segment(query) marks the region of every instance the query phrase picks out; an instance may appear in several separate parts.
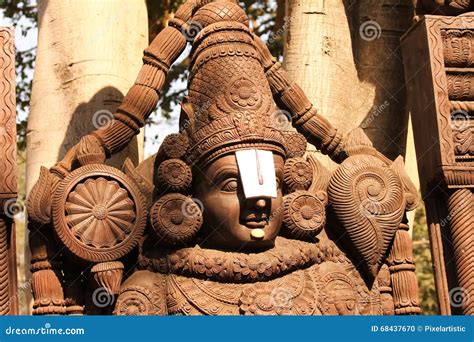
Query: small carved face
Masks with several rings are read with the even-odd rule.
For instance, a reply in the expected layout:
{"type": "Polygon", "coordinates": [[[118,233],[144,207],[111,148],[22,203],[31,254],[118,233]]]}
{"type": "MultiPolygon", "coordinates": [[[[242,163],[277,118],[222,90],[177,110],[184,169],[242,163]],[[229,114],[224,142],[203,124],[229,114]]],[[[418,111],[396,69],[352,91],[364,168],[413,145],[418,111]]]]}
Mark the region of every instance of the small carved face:
{"type": "Polygon", "coordinates": [[[248,250],[272,247],[282,223],[282,196],[281,185],[283,176],[284,160],[281,156],[273,154],[277,184],[276,198],[265,197],[245,198],[237,161],[235,154],[230,154],[217,159],[204,170],[196,175],[195,196],[202,202],[204,223],[201,233],[202,245],[214,248],[234,250],[248,250]]]}

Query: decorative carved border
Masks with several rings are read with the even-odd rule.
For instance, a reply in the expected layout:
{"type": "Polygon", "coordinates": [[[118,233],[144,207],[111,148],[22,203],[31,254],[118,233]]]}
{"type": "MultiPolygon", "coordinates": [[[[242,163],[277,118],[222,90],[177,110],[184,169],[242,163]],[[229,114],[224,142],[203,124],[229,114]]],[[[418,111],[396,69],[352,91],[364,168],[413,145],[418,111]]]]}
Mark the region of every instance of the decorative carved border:
{"type": "MultiPolygon", "coordinates": [[[[0,173],[2,176],[0,179],[0,199],[16,198],[17,194],[17,181],[16,150],[16,112],[15,89],[15,61],[14,32],[13,28],[0,27],[0,147],[0,173]]],[[[4,210],[4,205],[2,205],[0,211],[4,210]]]]}

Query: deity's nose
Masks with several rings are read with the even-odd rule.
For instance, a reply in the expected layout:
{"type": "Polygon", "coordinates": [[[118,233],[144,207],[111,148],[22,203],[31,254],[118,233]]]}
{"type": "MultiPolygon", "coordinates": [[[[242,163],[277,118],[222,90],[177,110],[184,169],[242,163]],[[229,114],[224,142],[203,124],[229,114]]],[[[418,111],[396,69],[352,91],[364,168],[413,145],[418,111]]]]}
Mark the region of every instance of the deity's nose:
{"type": "Polygon", "coordinates": [[[262,198],[258,199],[255,203],[255,205],[258,209],[262,209],[265,208],[266,204],[266,200],[262,198]]]}
{"type": "Polygon", "coordinates": [[[263,210],[267,207],[268,203],[268,201],[266,198],[262,197],[258,198],[248,199],[247,202],[247,206],[250,210],[251,209],[259,211],[263,210]]]}

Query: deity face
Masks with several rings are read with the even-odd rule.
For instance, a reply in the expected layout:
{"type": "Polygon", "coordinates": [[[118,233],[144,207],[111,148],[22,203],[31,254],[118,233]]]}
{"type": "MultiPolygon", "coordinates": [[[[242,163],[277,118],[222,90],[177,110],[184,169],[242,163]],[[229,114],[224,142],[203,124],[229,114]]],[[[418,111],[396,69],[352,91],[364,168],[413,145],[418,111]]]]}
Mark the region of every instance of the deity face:
{"type": "Polygon", "coordinates": [[[282,194],[281,187],[283,175],[284,160],[281,156],[273,154],[277,185],[276,198],[265,197],[245,198],[243,187],[235,154],[233,153],[222,157],[213,162],[204,170],[196,175],[195,196],[202,202],[204,223],[201,232],[202,245],[207,247],[230,250],[253,250],[273,247],[275,239],[279,232],[282,221],[282,194]]]}

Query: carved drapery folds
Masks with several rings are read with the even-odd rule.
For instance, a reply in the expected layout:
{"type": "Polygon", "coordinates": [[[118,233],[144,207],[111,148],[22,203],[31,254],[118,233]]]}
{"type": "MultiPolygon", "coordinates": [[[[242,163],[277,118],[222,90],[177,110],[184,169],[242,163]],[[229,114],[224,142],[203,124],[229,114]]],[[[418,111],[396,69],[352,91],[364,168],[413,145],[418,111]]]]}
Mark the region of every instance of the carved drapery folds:
{"type": "MultiPolygon", "coordinates": [[[[416,193],[403,171],[402,160],[390,161],[376,151],[359,128],[344,137],[318,112],[298,85],[292,82],[261,41],[251,33],[245,13],[235,1],[187,1],[144,53],[144,64],[137,79],[114,116],[112,123],[86,136],[51,170],[42,169],[40,177],[29,198],[29,227],[55,239],[32,238],[34,277],[35,314],[154,314],[415,314],[419,312],[410,241],[405,232],[404,213],[416,206],[416,193]],[[233,240],[217,247],[208,242],[212,208],[203,206],[196,194],[215,190],[215,184],[202,177],[215,163],[247,148],[273,153],[278,195],[254,205],[261,206],[273,201],[281,202],[264,216],[266,226],[276,225],[274,236],[268,237],[265,229],[253,228],[247,251],[235,252],[233,240]],[[156,104],[167,72],[189,40],[193,39],[188,96],[183,100],[179,133],[167,136],[153,160],[135,168],[128,159],[122,171],[102,165],[105,158],[119,151],[136,134],[156,104]],[[329,172],[311,154],[305,155],[308,141],[342,165],[333,173],[329,172]],[[285,131],[276,105],[288,112],[298,133],[285,131]],[[100,291],[113,298],[103,306],[92,298],[100,291]],[[189,31],[195,29],[197,33],[190,39],[189,31]],[[132,275],[123,281],[126,272],[132,275]]],[[[214,200],[224,192],[237,194],[238,177],[222,186],[221,193],[204,198],[216,205],[223,204],[214,200]]],[[[225,219],[242,231],[241,215],[233,216],[233,207],[229,203],[225,219]]],[[[262,224],[253,211],[249,219],[254,226],[262,224]]],[[[225,239],[240,239],[238,235],[223,234],[225,239]]]]}
{"type": "MultiPolygon", "coordinates": [[[[407,86],[413,121],[416,149],[419,153],[418,162],[423,196],[427,204],[427,214],[438,298],[441,314],[474,314],[474,290],[472,282],[472,274],[474,270],[474,246],[472,237],[474,228],[472,191],[474,184],[474,157],[473,150],[474,134],[472,77],[474,30],[474,17],[470,14],[465,14],[458,17],[426,16],[405,35],[402,41],[407,86]]],[[[457,14],[473,9],[471,1],[451,1],[450,6],[459,10],[457,14]]],[[[436,14],[448,14],[444,10],[436,14]]]]}

